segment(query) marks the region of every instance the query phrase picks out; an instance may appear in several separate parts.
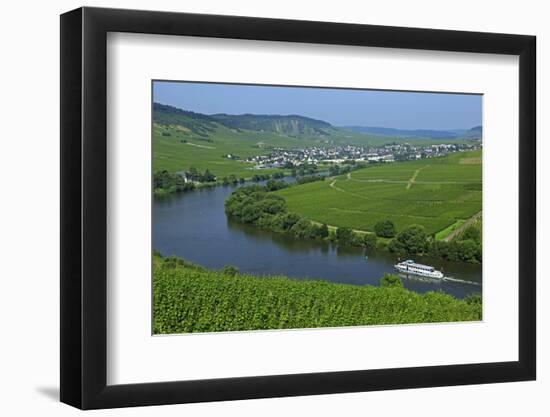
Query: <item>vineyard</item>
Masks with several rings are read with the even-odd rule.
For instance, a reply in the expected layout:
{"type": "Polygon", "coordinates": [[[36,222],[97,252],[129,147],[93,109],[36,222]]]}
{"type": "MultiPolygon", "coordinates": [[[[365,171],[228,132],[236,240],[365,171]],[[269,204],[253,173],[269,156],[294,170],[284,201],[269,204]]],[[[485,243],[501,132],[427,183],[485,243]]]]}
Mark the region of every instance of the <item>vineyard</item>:
{"type": "Polygon", "coordinates": [[[481,151],[450,154],[446,157],[374,166],[358,170],[346,175],[338,176],[324,182],[313,183],[278,191],[277,194],[285,198],[290,211],[317,222],[339,227],[347,227],[358,230],[372,231],[376,223],[389,219],[395,223],[398,231],[414,224],[422,225],[430,235],[449,227],[458,221],[469,219],[481,210],[482,203],[481,162],[481,151]]]}
{"type": "Polygon", "coordinates": [[[357,286],[320,281],[294,280],[281,276],[262,277],[240,274],[233,267],[217,271],[209,270],[176,258],[165,258],[155,255],[153,261],[154,307],[154,334],[308,328],[464,321],[479,321],[483,316],[480,298],[474,298],[463,301],[446,294],[433,292],[418,294],[405,289],[398,285],[377,287],[371,286],[357,286]]]}

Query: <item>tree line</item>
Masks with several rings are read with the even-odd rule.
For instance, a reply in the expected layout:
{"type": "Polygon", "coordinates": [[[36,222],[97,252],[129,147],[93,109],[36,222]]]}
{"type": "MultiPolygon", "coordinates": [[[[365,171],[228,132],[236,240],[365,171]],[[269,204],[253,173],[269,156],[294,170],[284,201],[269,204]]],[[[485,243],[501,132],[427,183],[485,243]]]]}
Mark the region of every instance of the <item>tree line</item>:
{"type": "MultiPolygon", "coordinates": [[[[234,186],[245,183],[246,179],[232,174],[219,178],[208,169],[201,171],[192,166],[182,175],[178,173],[173,174],[165,170],[155,172],[153,176],[153,187],[154,195],[158,197],[173,193],[193,190],[199,186],[214,186],[212,185],[234,186]]],[[[326,175],[319,174],[317,165],[313,163],[306,163],[297,167],[290,163],[292,170],[290,174],[295,178],[295,183],[299,185],[317,181],[323,181],[326,177],[326,175]]],[[[255,173],[250,179],[253,182],[258,182],[281,179],[285,177],[285,171],[279,171],[272,174],[255,173]]],[[[329,168],[329,175],[345,174],[363,165],[348,165],[341,167],[338,165],[334,165],[329,168]]],[[[285,187],[278,183],[275,189],[271,183],[269,191],[274,191],[285,187]]]]}
{"type": "Polygon", "coordinates": [[[153,173],[153,192],[155,197],[161,197],[170,194],[193,190],[199,186],[211,186],[217,184],[217,177],[207,169],[204,171],[199,171],[196,167],[191,167],[183,175],[179,173],[171,173],[167,170],[157,171],[153,173]]]}
{"type": "Polygon", "coordinates": [[[192,166],[185,174],[189,180],[201,183],[209,183],[217,181],[217,177],[207,169],[203,173],[196,168],[192,166]]]}
{"type": "Polygon", "coordinates": [[[356,170],[379,164],[379,162],[375,162],[371,161],[370,162],[351,160],[346,160],[342,162],[342,165],[336,164],[329,166],[329,176],[333,176],[344,175],[356,170]]]}
{"type": "Polygon", "coordinates": [[[225,202],[225,208],[226,214],[244,223],[252,224],[262,228],[278,232],[288,233],[298,238],[317,239],[326,239],[343,245],[362,246],[373,249],[376,245],[376,236],[372,234],[361,234],[354,232],[351,228],[341,227],[330,231],[328,225],[315,223],[295,213],[289,212],[285,198],[269,192],[290,186],[289,184],[282,181],[270,180],[265,186],[255,185],[242,187],[235,191],[225,202]]]}
{"type": "Polygon", "coordinates": [[[428,235],[422,225],[412,225],[395,234],[395,226],[389,219],[384,222],[379,223],[374,227],[378,236],[392,237],[392,231],[395,237],[389,241],[388,248],[389,251],[400,255],[426,255],[432,257],[442,258],[451,261],[459,261],[475,263],[482,262],[482,246],[481,235],[478,229],[474,227],[469,227],[461,234],[449,242],[435,239],[435,235],[428,235]]]}
{"type": "Polygon", "coordinates": [[[298,238],[307,239],[319,239],[332,241],[340,245],[363,247],[367,249],[385,249],[400,256],[415,255],[423,255],[441,258],[451,261],[476,262],[482,262],[482,248],[481,237],[478,229],[472,227],[466,230],[454,240],[449,242],[435,240],[435,235],[428,235],[422,225],[412,225],[398,232],[394,223],[390,220],[381,221],[375,224],[374,229],[375,233],[358,232],[346,227],[338,227],[330,228],[326,225],[310,221],[295,213],[289,212],[285,198],[270,192],[291,186],[283,181],[270,180],[265,186],[255,185],[242,187],[235,191],[225,202],[225,208],[226,214],[243,222],[274,231],[288,233],[298,238]]]}
{"type": "Polygon", "coordinates": [[[178,174],[172,174],[165,170],[155,172],[153,176],[153,192],[156,197],[158,197],[172,193],[174,193],[192,190],[195,188],[195,184],[191,182],[186,182],[182,176],[178,174]]]}

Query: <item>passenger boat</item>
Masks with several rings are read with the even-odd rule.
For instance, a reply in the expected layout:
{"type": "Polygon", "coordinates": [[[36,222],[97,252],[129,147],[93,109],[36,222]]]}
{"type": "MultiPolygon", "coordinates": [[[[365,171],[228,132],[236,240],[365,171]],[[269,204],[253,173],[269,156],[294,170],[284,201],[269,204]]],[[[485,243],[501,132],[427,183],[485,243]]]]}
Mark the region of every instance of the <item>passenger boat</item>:
{"type": "Polygon", "coordinates": [[[431,266],[416,263],[412,260],[406,260],[406,261],[398,263],[394,266],[399,272],[431,278],[440,279],[444,277],[444,275],[441,271],[435,270],[435,268],[431,266]]]}

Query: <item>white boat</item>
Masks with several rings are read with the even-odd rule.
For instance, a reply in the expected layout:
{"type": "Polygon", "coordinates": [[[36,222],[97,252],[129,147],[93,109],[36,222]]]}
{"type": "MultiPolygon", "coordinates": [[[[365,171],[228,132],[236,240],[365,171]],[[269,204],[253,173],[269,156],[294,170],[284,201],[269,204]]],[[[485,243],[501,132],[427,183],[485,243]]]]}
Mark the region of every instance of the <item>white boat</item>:
{"type": "Polygon", "coordinates": [[[435,270],[435,268],[431,266],[416,263],[412,260],[407,260],[394,265],[397,270],[403,273],[438,279],[444,278],[444,274],[440,271],[435,270]]]}

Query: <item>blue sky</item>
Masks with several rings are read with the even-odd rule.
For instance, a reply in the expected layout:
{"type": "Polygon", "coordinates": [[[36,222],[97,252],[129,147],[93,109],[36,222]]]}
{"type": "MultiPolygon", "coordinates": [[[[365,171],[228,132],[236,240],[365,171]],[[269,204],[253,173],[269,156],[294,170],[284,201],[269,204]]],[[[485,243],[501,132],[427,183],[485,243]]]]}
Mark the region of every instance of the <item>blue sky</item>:
{"type": "Polygon", "coordinates": [[[326,121],[336,126],[346,126],[351,125],[388,127],[408,129],[466,129],[482,124],[482,96],[478,95],[359,90],[292,87],[283,87],[155,81],[153,89],[154,101],[205,114],[223,113],[234,114],[250,113],[255,114],[296,114],[326,121]]]}

